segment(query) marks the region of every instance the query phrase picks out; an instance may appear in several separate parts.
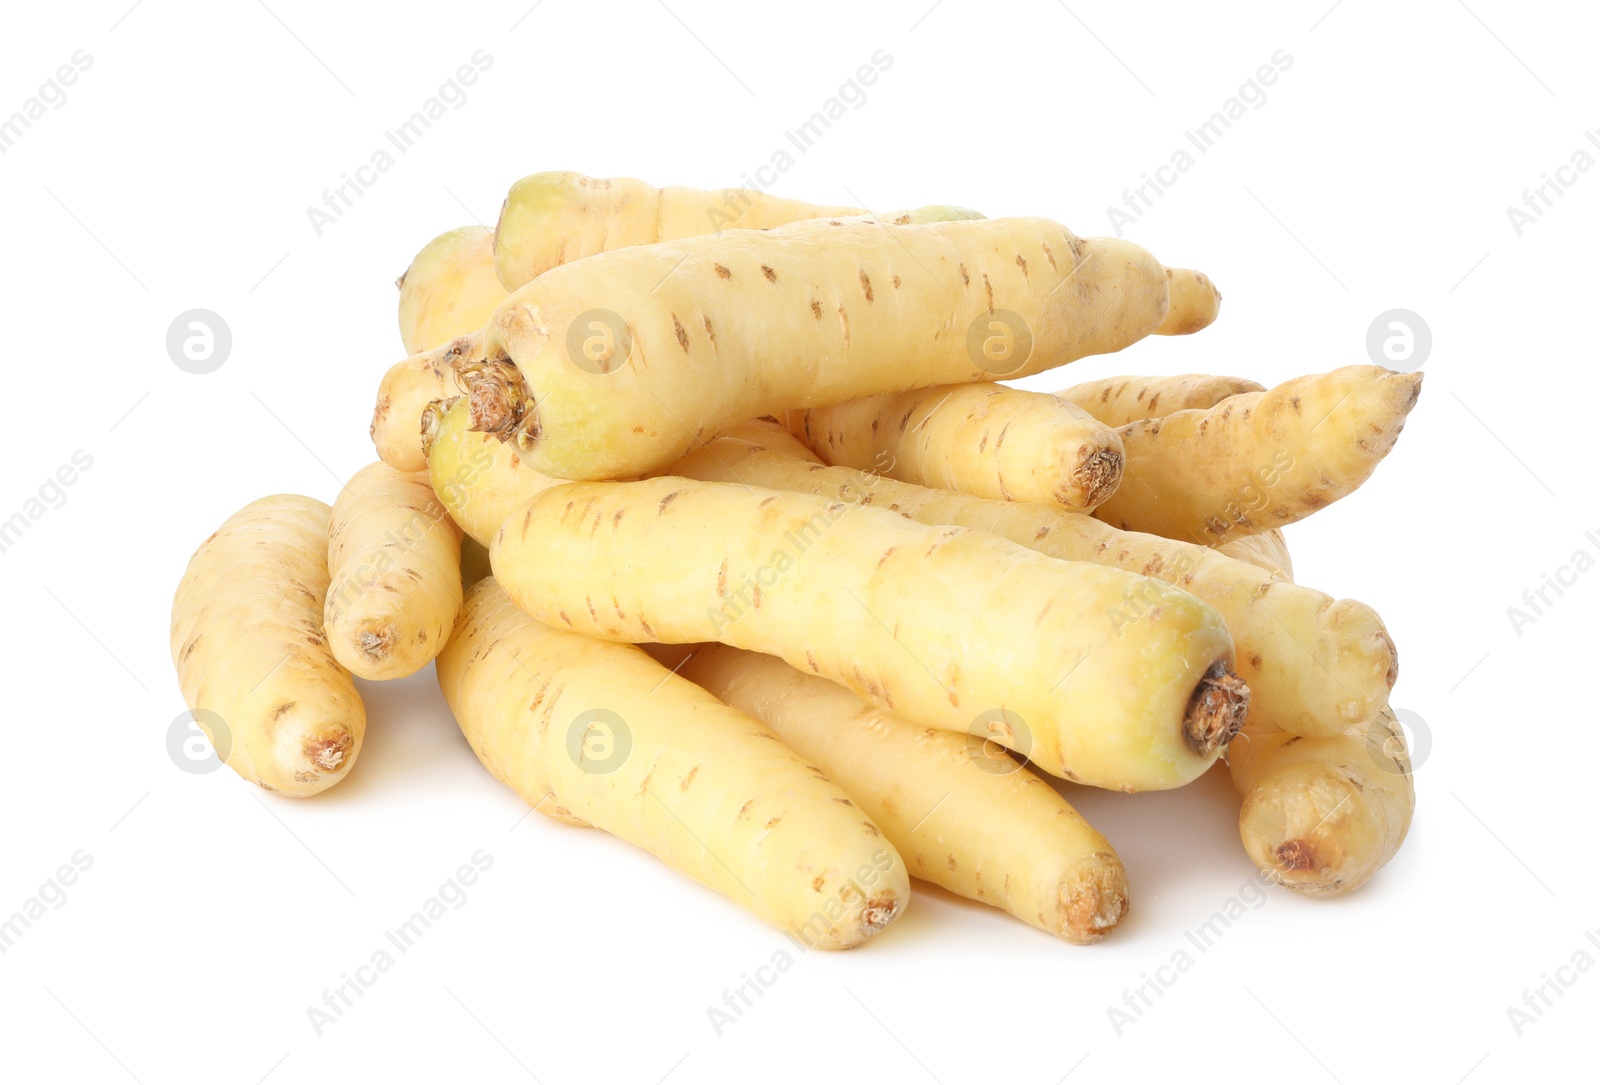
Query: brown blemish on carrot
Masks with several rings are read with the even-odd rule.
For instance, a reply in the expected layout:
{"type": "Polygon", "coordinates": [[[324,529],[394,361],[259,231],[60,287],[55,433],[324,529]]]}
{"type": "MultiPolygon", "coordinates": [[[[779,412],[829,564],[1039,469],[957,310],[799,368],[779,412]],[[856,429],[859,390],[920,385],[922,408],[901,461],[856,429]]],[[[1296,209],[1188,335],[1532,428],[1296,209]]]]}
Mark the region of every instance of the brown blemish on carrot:
{"type": "Polygon", "coordinates": [[[780,817],[775,817],[770,820],[764,825],[764,829],[770,830],[780,823],[781,819],[781,815],[780,817]]]}
{"type": "Polygon", "coordinates": [[[698,766],[694,766],[684,777],[680,785],[680,791],[687,791],[698,771],[698,766]]]}
{"type": "Polygon", "coordinates": [[[725,280],[731,278],[731,273],[728,268],[718,263],[714,265],[715,273],[721,278],[725,280]]]}
{"type": "Polygon", "coordinates": [[[863,269],[859,273],[859,278],[866,301],[872,302],[874,297],[871,282],[867,273],[863,269]]]}
{"type": "Polygon", "coordinates": [[[777,276],[773,268],[769,266],[762,265],[761,269],[766,279],[771,283],[777,283],[777,276]]]}
{"type": "Polygon", "coordinates": [[[1019,252],[1015,259],[1017,266],[1021,269],[1024,276],[1026,279],[1028,276],[1027,262],[1019,252]]]}
{"type": "Polygon", "coordinates": [[[1319,866],[1315,845],[1308,841],[1297,839],[1283,842],[1275,849],[1274,856],[1277,866],[1284,871],[1300,872],[1315,870],[1319,866]]]}
{"type": "Polygon", "coordinates": [[[658,516],[663,513],[668,505],[680,495],[681,491],[674,490],[661,499],[658,505],[658,516]]]}
{"type": "Polygon", "coordinates": [[[822,313],[822,308],[819,301],[813,300],[811,303],[811,309],[814,319],[820,320],[822,313]]]}
{"type": "Polygon", "coordinates": [[[672,317],[674,332],[681,349],[688,354],[688,336],[675,314],[672,317]]]}
{"type": "Polygon", "coordinates": [[[970,285],[970,278],[966,269],[963,263],[958,263],[958,269],[964,286],[970,285]]]}
{"type": "Polygon", "coordinates": [[[1245,683],[1220,660],[1212,664],[1195,688],[1184,713],[1182,729],[1186,745],[1198,755],[1205,756],[1223,747],[1238,733],[1248,712],[1250,693],[1245,683]]]}
{"type": "Polygon", "coordinates": [[[307,741],[302,748],[305,758],[318,768],[326,772],[336,771],[344,761],[347,753],[354,741],[349,733],[342,733],[335,737],[322,737],[307,741]]]}

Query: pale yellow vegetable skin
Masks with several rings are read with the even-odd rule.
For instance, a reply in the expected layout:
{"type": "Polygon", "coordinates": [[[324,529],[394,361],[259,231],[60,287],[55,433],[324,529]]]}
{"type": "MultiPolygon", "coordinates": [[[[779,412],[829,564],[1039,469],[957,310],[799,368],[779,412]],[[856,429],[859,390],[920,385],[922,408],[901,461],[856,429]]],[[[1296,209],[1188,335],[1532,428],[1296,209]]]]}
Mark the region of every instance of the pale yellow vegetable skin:
{"type": "Polygon", "coordinates": [[[1293,565],[1281,528],[1257,534],[1237,537],[1216,547],[1218,551],[1228,556],[1251,564],[1285,580],[1293,580],[1293,565]]]}
{"type": "Polygon", "coordinates": [[[462,600],[460,531],[436,497],[426,474],[401,473],[380,462],[364,467],[345,485],[333,507],[328,560],[330,577],[323,622],[331,650],[340,663],[356,675],[371,680],[390,680],[412,675],[436,657],[454,625],[462,600]]]}
{"type": "Polygon", "coordinates": [[[1245,378],[1202,374],[1184,374],[1172,376],[1140,376],[1120,375],[1074,385],[1055,394],[1061,398],[1078,406],[1109,427],[1121,427],[1140,420],[1159,417],[1189,409],[1206,409],[1233,395],[1265,391],[1265,386],[1245,378]]]}
{"type": "Polygon", "coordinates": [[[482,331],[455,339],[436,349],[411,356],[392,366],[381,381],[369,431],[380,459],[397,471],[414,472],[427,470],[427,456],[423,441],[422,416],[429,403],[462,395],[464,390],[457,385],[453,363],[482,362],[482,331]]]}
{"type": "Polygon", "coordinates": [[[1204,273],[1190,269],[1168,268],[1169,306],[1167,314],[1156,334],[1167,335],[1186,335],[1202,330],[1214,322],[1220,311],[1221,293],[1204,273]]]}
{"type": "Polygon", "coordinates": [[[1043,218],[900,224],[828,219],[612,251],[552,269],[505,300],[486,329],[486,365],[462,371],[472,392],[475,427],[515,442],[521,457],[542,474],[573,479],[632,478],[655,471],[731,424],[787,409],[821,406],[875,394],[1033,374],[1089,354],[1119,350],[1156,330],[1168,310],[1165,269],[1144,250],[1117,239],[1081,239],[1043,218]]]}
{"type": "Polygon", "coordinates": [[[922,727],[869,705],[841,686],[798,671],[774,657],[714,645],[698,650],[678,672],[725,702],[765,722],[798,754],[816,764],[864,809],[908,863],[909,872],[965,897],[987,903],[1069,942],[1085,944],[1101,939],[1122,920],[1128,905],[1128,875],[1111,847],[1053,788],[985,738],[922,727]]]}
{"type": "Polygon", "coordinates": [[[487,547],[503,522],[533,494],[560,482],[531,470],[516,457],[513,447],[483,433],[471,431],[470,407],[465,399],[432,403],[424,412],[424,439],[428,449],[428,471],[434,492],[464,533],[487,547]]]}
{"type": "Polygon", "coordinates": [[[324,598],[329,586],[327,559],[331,509],[318,500],[293,494],[258,499],[229,518],[194,554],[176,591],[172,614],[170,645],[183,697],[211,744],[237,774],[267,790],[294,797],[313,796],[347,775],[360,750],[366,723],[364,706],[352,680],[330,651],[322,630],[324,598]]]}
{"type": "MultiPolygon", "coordinates": [[[[1286,582],[1260,569],[1204,547],[1150,535],[1120,531],[1093,518],[1025,504],[990,501],[948,491],[927,489],[842,468],[821,466],[790,433],[771,423],[749,423],[672,465],[672,473],[691,478],[799,491],[851,503],[876,505],[926,524],[949,524],[984,530],[1059,559],[1096,562],[1177,584],[1216,608],[1232,632],[1237,652],[1236,668],[1251,690],[1252,711],[1264,713],[1280,726],[1304,734],[1333,734],[1366,719],[1384,705],[1399,671],[1394,646],[1380,618],[1367,606],[1286,582]]],[[[1159,598],[1136,593],[1101,603],[1102,619],[1119,625],[1159,604],[1159,598]]]]}
{"type": "Polygon", "coordinates": [[[1239,822],[1241,839],[1248,854],[1264,874],[1294,891],[1313,897],[1336,897],[1359,888],[1396,854],[1408,831],[1416,805],[1412,769],[1403,731],[1387,706],[1368,723],[1354,725],[1339,735],[1320,738],[1296,737],[1254,718],[1229,748],[1230,774],[1243,802],[1239,822]]]}
{"type": "Polygon", "coordinates": [[[1123,451],[1118,434],[1081,409],[1053,396],[986,383],[937,387],[864,399],[792,413],[791,428],[828,463],[877,473],[909,483],[954,490],[987,498],[1049,505],[1086,512],[1108,498],[1122,479],[1123,451]]]}
{"type": "Polygon", "coordinates": [[[897,918],[910,899],[907,868],[875,824],[837,787],[760,723],[663,668],[635,647],[605,643],[542,625],[518,610],[491,577],[470,589],[455,635],[436,663],[440,685],[463,734],[488,770],[546,816],[605,830],[645,850],[813,948],[845,949],[862,943],[897,918]]]}
{"type": "Polygon", "coordinates": [[[667,477],[629,483],[574,483],[542,491],[508,519],[491,546],[491,566],[506,592],[530,614],[549,624],[611,641],[717,641],[782,657],[793,665],[847,686],[883,708],[946,730],[965,731],[987,713],[1006,710],[1023,724],[995,740],[1030,756],[1043,770],[1085,783],[1131,791],[1175,787],[1194,779],[1214,761],[1246,707],[1249,692],[1229,670],[1233,645],[1220,616],[1210,606],[1168,585],[1098,565],[1058,561],[984,532],[921,525],[889,512],[806,495],[667,477]],[[1150,601],[1141,613],[1115,622],[1107,612],[1130,592],[1150,601]]]}
{"type": "Polygon", "coordinates": [[[494,262],[494,234],[489,228],[473,225],[450,230],[433,239],[416,255],[399,281],[399,322],[402,341],[408,356],[424,352],[481,329],[497,306],[509,294],[496,276],[494,262]]]}
{"type": "Polygon", "coordinates": [[[1235,395],[1206,410],[1188,410],[1129,424],[1120,430],[1126,456],[1123,485],[1093,514],[1117,527],[1212,545],[1294,522],[1352,492],[1368,478],[1393,445],[1420,393],[1422,373],[1396,373],[1376,366],[1358,365],[1288,381],[1270,390],[1235,395]]]}
{"type": "Polygon", "coordinates": [[[715,233],[729,229],[763,229],[807,219],[858,215],[860,208],[809,203],[746,189],[701,190],[683,186],[658,188],[631,178],[593,178],[567,170],[534,174],[515,182],[504,202],[495,234],[495,262],[500,282],[506,291],[515,291],[553,267],[605,251],[715,233]]]}

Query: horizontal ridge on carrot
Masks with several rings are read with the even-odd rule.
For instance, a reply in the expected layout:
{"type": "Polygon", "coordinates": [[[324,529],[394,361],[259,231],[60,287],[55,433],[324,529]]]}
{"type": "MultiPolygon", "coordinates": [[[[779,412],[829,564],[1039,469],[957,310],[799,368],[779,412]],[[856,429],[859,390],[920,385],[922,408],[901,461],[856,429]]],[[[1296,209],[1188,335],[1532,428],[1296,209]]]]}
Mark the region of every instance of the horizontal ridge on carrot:
{"type": "Polygon", "coordinates": [[[323,624],[333,654],[345,668],[368,680],[390,680],[413,674],[437,656],[454,625],[462,596],[459,530],[436,497],[425,475],[402,473],[378,461],[362,469],[345,485],[333,507],[328,559],[330,579],[323,624]]]}
{"type": "Polygon", "coordinates": [[[1107,499],[1116,489],[1122,477],[1123,449],[1116,432],[1076,406],[1050,395],[990,384],[940,386],[791,413],[790,425],[829,464],[873,471],[901,481],[1001,500],[1011,500],[1088,511],[1107,499]]]}
{"type": "Polygon", "coordinates": [[[316,794],[347,775],[360,750],[367,725],[364,706],[348,671],[335,660],[323,631],[323,609],[330,581],[328,563],[331,508],[318,500],[296,495],[277,495],[256,500],[230,517],[192,556],[173,600],[170,647],[185,701],[219,757],[242,777],[270,791],[296,797],[316,794]]]}
{"type": "MultiPolygon", "coordinates": [[[[1329,735],[1367,719],[1386,702],[1399,670],[1394,645],[1378,615],[1359,601],[1333,599],[1206,547],[1147,534],[1120,531],[1091,517],[1026,504],[994,501],[906,484],[841,467],[823,467],[791,434],[774,423],[747,423],[673,465],[672,472],[690,478],[798,491],[891,510],[926,524],[947,524],[982,529],[1057,558],[1106,564],[1178,585],[1215,607],[1227,623],[1237,647],[1236,669],[1251,690],[1252,712],[1264,712],[1280,727],[1302,734],[1329,735]]],[[[1157,604],[1139,592],[1105,603],[1106,619],[1119,624],[1157,604]]]]}
{"type": "Polygon", "coordinates": [[[801,673],[779,659],[718,645],[701,647],[682,665],[679,674],[772,727],[785,742],[817,765],[871,816],[905,859],[911,873],[971,899],[994,905],[1041,929],[1077,944],[1099,941],[1122,920],[1128,905],[1128,875],[1110,845],[1047,783],[984,738],[922,727],[869,705],[849,691],[821,678],[801,673]]]}
{"type": "Polygon", "coordinates": [[[460,337],[432,350],[411,356],[393,365],[381,380],[369,432],[380,459],[397,471],[415,472],[427,469],[427,457],[423,442],[423,412],[433,401],[460,396],[463,391],[456,382],[455,363],[466,365],[482,360],[482,330],[460,337]]]}
{"type": "Polygon", "coordinates": [[[1294,522],[1351,493],[1369,477],[1394,444],[1421,391],[1422,373],[1397,373],[1372,365],[1355,365],[1289,380],[1267,391],[1240,393],[1204,410],[1187,410],[1127,424],[1119,431],[1125,451],[1124,485],[1093,513],[1114,526],[1212,545],[1294,522]]]}
{"type": "Polygon", "coordinates": [[[846,685],[881,707],[929,725],[959,732],[1003,720],[996,741],[1026,755],[1046,771],[1085,783],[1132,791],[1180,786],[1213,763],[1245,714],[1249,691],[1232,671],[1233,643],[1221,617],[1210,606],[1169,584],[1095,564],[1059,561],[983,531],[921,525],[888,511],[802,494],[665,477],[635,482],[573,483],[544,490],[506,520],[490,549],[494,575],[514,601],[542,622],[610,641],[721,642],[779,656],[794,666],[846,685]],[[1115,621],[1109,612],[1127,597],[1145,600],[1140,610],[1115,621]]]}
{"type": "Polygon", "coordinates": [[[495,232],[495,259],[498,278],[508,292],[516,290],[553,267],[605,251],[715,233],[730,229],[765,229],[807,219],[859,215],[863,209],[793,200],[754,189],[701,190],[685,186],[656,187],[633,178],[595,178],[569,171],[553,171],[526,176],[512,186],[503,205],[495,232]]]}
{"type": "Polygon", "coordinates": [[[651,852],[676,870],[721,893],[811,948],[842,949],[861,944],[893,921],[909,902],[909,879],[901,858],[872,821],[833,783],[778,739],[766,726],[671,672],[632,646],[601,642],[543,625],[517,609],[491,577],[470,589],[454,634],[438,661],[439,684],[464,736],[487,769],[542,813],[567,823],[597,827],[651,852]]]}
{"type": "Polygon", "coordinates": [[[1186,374],[1173,376],[1149,376],[1119,375],[1072,386],[1058,392],[1057,396],[1080,407],[1105,424],[1118,428],[1132,422],[1165,416],[1181,410],[1210,408],[1228,397],[1245,392],[1261,392],[1266,390],[1264,386],[1250,379],[1204,374],[1186,374]]]}
{"type": "Polygon", "coordinates": [[[568,479],[632,478],[657,470],[729,425],[764,414],[941,384],[972,383],[1039,372],[1087,355],[1119,350],[1157,330],[1169,309],[1165,268],[1143,249],[1118,239],[1080,239],[1058,224],[1037,218],[896,224],[870,220],[818,220],[765,231],[730,231],[720,236],[616,250],[552,269],[506,299],[485,330],[484,363],[457,372],[470,391],[475,427],[515,443],[519,455],[540,473],[568,479]]]}
{"type": "Polygon", "coordinates": [[[399,290],[399,320],[403,345],[409,356],[428,351],[481,329],[508,292],[497,279],[494,268],[493,233],[485,227],[475,225],[450,230],[430,241],[416,256],[397,282],[399,290]]]}

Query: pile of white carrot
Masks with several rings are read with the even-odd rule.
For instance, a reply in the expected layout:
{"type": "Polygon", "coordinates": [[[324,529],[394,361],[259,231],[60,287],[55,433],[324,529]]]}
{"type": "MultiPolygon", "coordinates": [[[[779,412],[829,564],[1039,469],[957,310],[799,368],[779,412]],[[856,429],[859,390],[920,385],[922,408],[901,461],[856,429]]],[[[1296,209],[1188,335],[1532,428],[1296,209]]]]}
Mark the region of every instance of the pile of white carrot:
{"type": "Polygon", "coordinates": [[[1131,792],[1184,786],[1224,759],[1243,800],[1239,833],[1250,857],[1275,883],[1317,897],[1362,886],[1400,847],[1415,804],[1405,737],[1387,703],[1397,675],[1395,647],[1373,609],[1296,584],[1280,529],[1354,491],[1390,450],[1419,394],[1420,376],[1360,364],[1267,387],[1233,376],[1120,377],[1038,394],[999,383],[1211,324],[1222,299],[1205,274],[1167,267],[1127,240],[1080,238],[1045,218],[993,219],[949,206],[878,215],[735,190],[711,192],[549,172],[514,184],[495,230],[468,226],[430,241],[401,279],[400,322],[407,357],[382,376],[371,432],[378,455],[328,504],[285,494],[247,504],[199,547],[176,594],[170,642],[185,700],[220,757],[246,780],[286,796],[314,796],[353,771],[368,720],[354,679],[396,680],[433,665],[452,714],[484,767],[546,816],[624,838],[812,947],[851,948],[905,911],[914,875],[1076,943],[1101,939],[1127,914],[1128,877],[1111,844],[1082,819],[1052,779],[1131,792]]]}

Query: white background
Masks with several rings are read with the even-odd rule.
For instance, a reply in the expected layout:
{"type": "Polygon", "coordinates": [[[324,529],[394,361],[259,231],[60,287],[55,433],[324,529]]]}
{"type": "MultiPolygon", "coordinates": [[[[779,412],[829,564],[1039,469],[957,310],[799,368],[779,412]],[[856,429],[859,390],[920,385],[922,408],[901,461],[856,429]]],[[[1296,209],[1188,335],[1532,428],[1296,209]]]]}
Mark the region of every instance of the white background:
{"type": "Polygon", "coordinates": [[[1600,129],[1591,9],[1501,0],[1241,4],[990,2],[727,4],[369,4],[118,2],[15,7],[0,41],[0,118],[82,48],[92,67],[0,157],[10,402],[0,520],[17,511],[80,448],[93,464],[1,559],[10,699],[1,794],[0,916],[22,905],[80,848],[93,864],[0,959],[0,1076],[13,1080],[256,1082],[398,1080],[1116,1082],[1274,1075],[1305,1081],[1515,1081],[1590,1076],[1600,973],[1586,972],[1519,1037],[1506,1010],[1573,957],[1600,922],[1594,835],[1596,572],[1587,572],[1519,635],[1506,611],[1581,548],[1600,557],[1590,414],[1600,389],[1592,329],[1600,169],[1587,173],[1519,238],[1505,212],[1600,129]],[[1170,264],[1205,268],[1227,296],[1214,328],[1073,365],[1070,376],[1210,370],[1275,381],[1368,359],[1364,337],[1377,313],[1404,306],[1433,329],[1424,394],[1396,450],[1362,491],[1289,531],[1300,581],[1377,606],[1404,660],[1393,702],[1426,720],[1417,820],[1405,850],[1361,893],[1330,903],[1274,890],[1119,1036],[1106,1015],[1253,878],[1235,832],[1237,801],[1221,774],[1164,795],[1072,794],[1136,875],[1132,916],[1101,946],[1066,946],[1001,914],[928,888],[897,925],[855,953],[806,955],[718,1037],[706,1009],[789,943],[733,906],[613,839],[541,820],[479,768],[426,674],[368,694],[368,745],[349,780],[315,801],[280,800],[226,772],[186,775],[168,757],[164,736],[182,705],[167,653],[169,598],[191,551],[229,512],[269,491],[332,496],[373,454],[365,432],[378,376],[400,356],[393,280],[427,238],[472,220],[492,225],[506,187],[521,174],[557,168],[711,187],[740,183],[879,48],[893,66],[775,185],[783,195],[885,208],[940,202],[1057,218],[1084,234],[1108,233],[1112,206],[1280,48],[1294,65],[1126,234],[1170,264]],[[479,848],[494,859],[469,896],[318,1038],[305,1014],[479,848]],[[453,109],[318,238],[305,213],[480,48],[494,63],[453,109]],[[200,306],[223,316],[234,337],[229,360],[209,376],[179,371],[164,346],[174,316],[200,306]]]}

